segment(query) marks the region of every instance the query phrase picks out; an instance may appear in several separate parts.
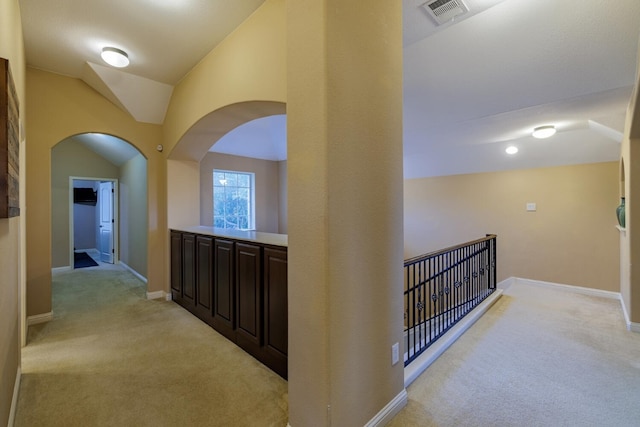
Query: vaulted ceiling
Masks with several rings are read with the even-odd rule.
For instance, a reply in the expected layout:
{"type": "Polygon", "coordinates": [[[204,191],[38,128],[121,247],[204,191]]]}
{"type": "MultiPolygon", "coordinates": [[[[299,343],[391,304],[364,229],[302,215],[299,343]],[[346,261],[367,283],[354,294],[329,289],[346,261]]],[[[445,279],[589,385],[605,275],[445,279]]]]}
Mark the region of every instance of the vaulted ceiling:
{"type": "MultiPolygon", "coordinates": [[[[635,81],[640,26],[640,0],[462,0],[469,11],[438,26],[422,0],[403,0],[404,38],[404,169],[406,178],[618,160],[628,101],[635,81]],[[536,140],[529,135],[535,126],[553,124],[559,132],[547,140],[536,140]],[[507,155],[504,150],[509,144],[519,148],[517,155],[507,155]]],[[[209,51],[261,5],[264,0],[20,0],[28,65],[82,79],[140,122],[162,123],[172,89],[209,51]],[[126,71],[107,67],[99,57],[100,48],[106,44],[127,50],[132,64],[126,71]]],[[[280,161],[286,152],[285,117],[276,117],[238,128],[213,146],[211,150],[280,161]]]]}

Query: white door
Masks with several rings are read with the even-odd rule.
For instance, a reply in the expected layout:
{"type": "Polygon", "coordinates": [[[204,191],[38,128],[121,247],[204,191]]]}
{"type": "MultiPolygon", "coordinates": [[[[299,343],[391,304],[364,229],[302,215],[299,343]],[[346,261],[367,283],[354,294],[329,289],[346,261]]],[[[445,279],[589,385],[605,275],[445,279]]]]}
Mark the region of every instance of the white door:
{"type": "Polygon", "coordinates": [[[99,215],[100,220],[99,229],[99,236],[100,258],[102,262],[110,263],[114,263],[114,249],[113,226],[114,221],[113,202],[113,182],[100,182],[99,197],[98,203],[100,212],[99,215]]]}

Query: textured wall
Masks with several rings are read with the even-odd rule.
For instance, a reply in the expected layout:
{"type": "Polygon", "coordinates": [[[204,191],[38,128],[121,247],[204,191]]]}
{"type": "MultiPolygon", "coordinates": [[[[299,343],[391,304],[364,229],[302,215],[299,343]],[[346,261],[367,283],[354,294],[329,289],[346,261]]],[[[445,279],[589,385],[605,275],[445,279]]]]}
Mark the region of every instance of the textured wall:
{"type": "MultiPolygon", "coordinates": [[[[25,143],[21,140],[20,155],[20,182],[21,216],[8,219],[0,219],[0,326],[0,386],[0,425],[7,425],[9,417],[16,377],[20,362],[21,327],[21,319],[24,315],[23,311],[24,263],[24,223],[25,207],[24,203],[25,181],[24,155],[25,143]]],[[[20,116],[22,123],[26,121],[25,82],[25,61],[19,4],[18,0],[1,0],[0,5],[0,57],[8,59],[10,66],[20,105],[20,116]]]]}

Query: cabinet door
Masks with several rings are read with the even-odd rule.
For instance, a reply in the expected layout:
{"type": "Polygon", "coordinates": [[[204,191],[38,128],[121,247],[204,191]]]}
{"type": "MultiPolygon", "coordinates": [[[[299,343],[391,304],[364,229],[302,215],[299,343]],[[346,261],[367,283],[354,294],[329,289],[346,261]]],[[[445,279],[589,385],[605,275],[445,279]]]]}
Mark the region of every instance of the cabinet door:
{"type": "Polygon", "coordinates": [[[264,332],[265,364],[286,379],[287,375],[288,329],[287,251],[265,247],[264,252],[264,332]]]}
{"type": "Polygon", "coordinates": [[[214,244],[214,262],[215,266],[213,270],[214,278],[213,307],[213,327],[219,332],[228,338],[235,342],[235,283],[234,242],[222,239],[215,239],[214,244]]]}
{"type": "Polygon", "coordinates": [[[195,306],[196,314],[204,321],[208,323],[211,321],[212,313],[212,291],[213,277],[212,273],[213,265],[213,238],[208,236],[198,235],[196,238],[196,281],[195,306]]]}
{"type": "Polygon", "coordinates": [[[182,254],[183,259],[182,290],[183,305],[189,309],[193,309],[195,302],[195,269],[196,265],[195,248],[195,235],[186,233],[182,235],[182,254]]]}
{"type": "Polygon", "coordinates": [[[261,354],[262,332],[261,275],[261,247],[244,243],[236,243],[236,316],[237,322],[236,339],[237,344],[251,354],[260,359],[261,354]]]}
{"type": "Polygon", "coordinates": [[[176,301],[182,298],[182,232],[171,231],[170,236],[171,266],[171,289],[172,299],[176,301]]]}

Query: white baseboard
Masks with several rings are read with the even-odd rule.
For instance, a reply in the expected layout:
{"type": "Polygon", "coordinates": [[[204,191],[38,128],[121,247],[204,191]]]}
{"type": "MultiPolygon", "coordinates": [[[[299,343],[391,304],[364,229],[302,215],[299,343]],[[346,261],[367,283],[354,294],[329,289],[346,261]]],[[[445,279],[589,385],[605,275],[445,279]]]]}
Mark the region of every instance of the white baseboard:
{"type": "Polygon", "coordinates": [[[57,273],[66,271],[70,271],[72,269],[71,266],[64,266],[62,267],[58,267],[52,268],[52,273],[57,273]]]}
{"type": "Polygon", "coordinates": [[[122,261],[119,261],[119,264],[138,278],[146,284],[148,283],[148,282],[147,278],[143,276],[135,270],[122,261]]]}
{"type": "Polygon", "coordinates": [[[499,284],[496,290],[441,337],[437,340],[425,351],[408,365],[404,370],[404,383],[406,388],[421,374],[468,329],[501,297],[504,291],[501,289],[499,284]]]}
{"type": "Polygon", "coordinates": [[[15,416],[17,408],[18,397],[20,388],[21,378],[21,369],[19,366],[17,369],[16,377],[14,385],[13,394],[10,408],[9,417],[7,427],[13,427],[15,420],[15,416]]]}
{"type": "Polygon", "coordinates": [[[515,278],[516,283],[520,283],[530,285],[550,288],[561,289],[563,290],[581,294],[612,299],[621,300],[620,292],[615,292],[577,286],[542,281],[522,278],[515,278]]]}
{"type": "Polygon", "coordinates": [[[408,397],[406,389],[403,390],[373,417],[370,421],[365,424],[365,427],[380,427],[384,426],[390,422],[392,418],[396,415],[406,406],[408,401],[408,397]]]}
{"type": "Polygon", "coordinates": [[[627,330],[633,332],[640,333],[640,323],[631,322],[626,307],[622,298],[621,293],[571,285],[561,284],[551,282],[547,282],[529,279],[515,278],[515,282],[525,284],[542,287],[553,288],[585,295],[619,300],[620,302],[627,330]]]}
{"type": "MultiPolygon", "coordinates": [[[[408,395],[406,389],[404,389],[393,399],[368,422],[366,423],[364,427],[381,427],[389,423],[393,417],[399,413],[408,403],[408,395]]],[[[291,425],[288,421],[287,427],[291,427],[291,425]]]]}
{"type": "Polygon", "coordinates": [[[151,292],[146,292],[147,299],[151,300],[154,299],[165,299],[166,301],[170,301],[171,299],[171,294],[164,291],[155,291],[151,292]]]}
{"type": "Polygon", "coordinates": [[[497,284],[497,288],[500,289],[506,290],[507,289],[516,282],[517,278],[515,277],[510,277],[502,281],[497,284]]]}
{"type": "Polygon", "coordinates": [[[49,312],[47,313],[46,313],[30,316],[27,317],[27,325],[29,326],[47,322],[53,320],[53,312],[49,312]]]}

